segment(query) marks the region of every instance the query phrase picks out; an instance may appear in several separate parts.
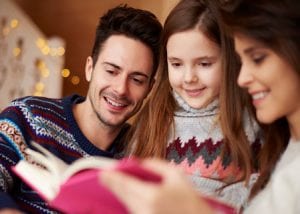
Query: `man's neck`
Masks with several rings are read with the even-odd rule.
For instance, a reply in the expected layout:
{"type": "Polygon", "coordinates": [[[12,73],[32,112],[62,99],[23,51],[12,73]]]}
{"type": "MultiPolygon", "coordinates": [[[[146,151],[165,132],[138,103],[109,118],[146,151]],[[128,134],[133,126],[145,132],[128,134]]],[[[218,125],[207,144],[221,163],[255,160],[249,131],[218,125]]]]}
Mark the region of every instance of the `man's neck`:
{"type": "Polygon", "coordinates": [[[100,123],[98,119],[93,115],[89,112],[85,110],[88,109],[85,105],[89,105],[85,102],[82,103],[74,105],[73,110],[74,116],[77,123],[80,129],[85,136],[93,145],[102,150],[107,150],[113,142],[114,140],[117,136],[121,129],[121,127],[117,128],[109,127],[105,125],[100,123]]]}

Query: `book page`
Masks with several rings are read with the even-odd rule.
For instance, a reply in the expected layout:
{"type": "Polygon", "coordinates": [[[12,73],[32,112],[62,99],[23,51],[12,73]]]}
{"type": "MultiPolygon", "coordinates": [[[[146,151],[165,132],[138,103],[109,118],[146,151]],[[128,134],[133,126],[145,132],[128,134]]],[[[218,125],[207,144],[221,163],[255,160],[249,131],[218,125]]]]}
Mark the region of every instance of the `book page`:
{"type": "Polygon", "coordinates": [[[38,150],[36,151],[28,148],[25,150],[28,155],[29,153],[31,160],[41,165],[45,168],[50,172],[52,177],[58,182],[57,184],[59,185],[61,177],[61,176],[66,170],[69,166],[69,165],[62,160],[57,157],[49,151],[40,145],[32,141],[32,145],[38,150]]]}
{"type": "Polygon", "coordinates": [[[113,166],[116,161],[110,158],[100,157],[83,157],[74,161],[73,163],[69,164],[66,163],[60,159],[43,147],[33,141],[32,144],[38,151],[38,152],[31,149],[26,149],[26,151],[31,157],[35,161],[43,166],[48,170],[52,177],[57,183],[59,185],[67,180],[69,177],[78,172],[87,169],[98,169],[96,168],[106,169],[113,166]]]}
{"type": "Polygon", "coordinates": [[[81,158],[73,162],[65,171],[62,176],[61,181],[64,182],[73,175],[83,170],[88,169],[108,169],[113,168],[116,163],[116,160],[110,158],[100,157],[88,157],[84,158],[81,158]]]}
{"type": "Polygon", "coordinates": [[[20,177],[24,180],[25,183],[37,192],[38,192],[41,197],[46,201],[48,201],[54,199],[59,189],[58,181],[52,176],[51,172],[47,171],[47,170],[40,167],[32,164],[24,160],[20,160],[16,166],[14,166],[12,170],[20,177]]]}

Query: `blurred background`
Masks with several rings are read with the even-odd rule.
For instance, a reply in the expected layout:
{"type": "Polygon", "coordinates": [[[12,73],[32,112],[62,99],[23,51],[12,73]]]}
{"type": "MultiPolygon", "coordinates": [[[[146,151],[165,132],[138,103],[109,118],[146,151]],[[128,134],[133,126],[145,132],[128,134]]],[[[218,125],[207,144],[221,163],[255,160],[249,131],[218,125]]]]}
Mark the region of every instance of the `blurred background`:
{"type": "Polygon", "coordinates": [[[85,95],[88,87],[84,74],[84,69],[86,58],[90,55],[94,40],[94,36],[99,17],[110,8],[122,4],[126,4],[130,6],[149,10],[155,14],[159,19],[163,23],[168,13],[179,0],[128,0],[124,1],[118,0],[0,0],[0,92],[1,96],[0,103],[0,110],[4,108],[12,99],[23,96],[32,95],[54,97],[60,97],[69,95],[73,93],[77,93],[81,95],[85,95]]]}

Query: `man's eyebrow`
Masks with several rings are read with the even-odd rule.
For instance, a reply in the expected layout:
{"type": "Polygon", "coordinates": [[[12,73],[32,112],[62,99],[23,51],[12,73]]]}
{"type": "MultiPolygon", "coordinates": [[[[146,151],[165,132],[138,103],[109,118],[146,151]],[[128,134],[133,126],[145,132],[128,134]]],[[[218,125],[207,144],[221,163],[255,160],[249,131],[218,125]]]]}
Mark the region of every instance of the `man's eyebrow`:
{"type": "MultiPolygon", "coordinates": [[[[148,75],[140,71],[135,71],[133,72],[129,75],[134,75],[143,76],[148,79],[149,77],[148,75]]],[[[113,63],[109,62],[105,62],[101,63],[104,65],[108,65],[113,67],[119,70],[121,70],[123,69],[119,66],[113,63]]]]}
{"type": "Polygon", "coordinates": [[[120,70],[121,68],[121,67],[113,63],[109,62],[105,62],[101,63],[104,65],[108,65],[120,70]]]}

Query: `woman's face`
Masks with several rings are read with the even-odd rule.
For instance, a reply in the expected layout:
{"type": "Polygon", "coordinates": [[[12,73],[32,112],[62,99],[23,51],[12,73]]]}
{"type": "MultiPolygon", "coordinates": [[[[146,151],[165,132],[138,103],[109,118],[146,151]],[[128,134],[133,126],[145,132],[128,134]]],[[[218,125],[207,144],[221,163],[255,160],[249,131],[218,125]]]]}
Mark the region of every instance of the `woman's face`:
{"type": "Polygon", "coordinates": [[[238,79],[238,84],[242,87],[247,89],[249,94],[252,96],[252,102],[256,109],[257,119],[263,123],[270,123],[282,117],[286,117],[290,124],[300,120],[300,76],[286,60],[270,49],[258,42],[238,33],[234,38],[235,42],[235,48],[241,59],[242,65],[238,79]]]}

